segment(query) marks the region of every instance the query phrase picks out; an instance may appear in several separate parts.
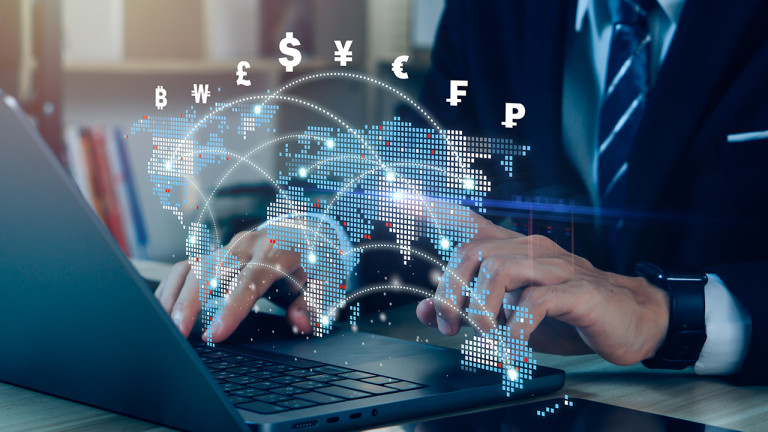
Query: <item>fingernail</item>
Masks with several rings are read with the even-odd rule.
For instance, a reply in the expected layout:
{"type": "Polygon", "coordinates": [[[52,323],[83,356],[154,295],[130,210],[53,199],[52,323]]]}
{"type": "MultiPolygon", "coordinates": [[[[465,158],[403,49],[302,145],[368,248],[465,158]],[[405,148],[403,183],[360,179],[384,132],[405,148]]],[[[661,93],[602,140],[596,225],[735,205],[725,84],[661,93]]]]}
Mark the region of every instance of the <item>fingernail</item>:
{"type": "Polygon", "coordinates": [[[174,313],[172,316],[172,321],[176,327],[180,330],[181,330],[182,317],[180,313],[174,313]]]}
{"type": "Polygon", "coordinates": [[[453,333],[451,324],[450,324],[445,320],[441,317],[438,317],[438,328],[441,333],[446,334],[451,334],[453,333]]]}

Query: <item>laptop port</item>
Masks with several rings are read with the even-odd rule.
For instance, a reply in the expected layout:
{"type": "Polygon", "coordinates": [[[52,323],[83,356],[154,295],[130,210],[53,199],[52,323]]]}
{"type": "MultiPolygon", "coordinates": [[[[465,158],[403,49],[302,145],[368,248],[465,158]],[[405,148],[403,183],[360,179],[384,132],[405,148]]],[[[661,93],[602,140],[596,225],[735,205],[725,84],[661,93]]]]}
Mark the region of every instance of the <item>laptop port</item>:
{"type": "Polygon", "coordinates": [[[310,428],[316,426],[317,426],[318,422],[317,420],[310,420],[312,421],[307,421],[299,423],[297,423],[291,426],[291,429],[297,430],[302,429],[310,428]]]}
{"type": "Polygon", "coordinates": [[[337,416],[335,416],[327,419],[327,423],[334,423],[339,421],[341,419],[337,416]]]}
{"type": "Polygon", "coordinates": [[[378,410],[374,408],[371,413],[372,416],[377,416],[378,414],[378,410]]]}
{"type": "Polygon", "coordinates": [[[356,413],[350,414],[349,418],[352,419],[358,419],[362,417],[362,413],[358,412],[356,413]]]}

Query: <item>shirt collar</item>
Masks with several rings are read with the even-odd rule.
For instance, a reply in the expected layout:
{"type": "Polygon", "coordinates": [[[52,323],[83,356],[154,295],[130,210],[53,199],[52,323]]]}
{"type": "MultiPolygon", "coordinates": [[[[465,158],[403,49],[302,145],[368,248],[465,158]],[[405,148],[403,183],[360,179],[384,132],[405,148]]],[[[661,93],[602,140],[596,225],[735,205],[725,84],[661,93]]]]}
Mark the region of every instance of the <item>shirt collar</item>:
{"type": "MultiPolygon", "coordinates": [[[[656,0],[660,7],[674,25],[679,21],[680,16],[685,0],[656,0]]],[[[595,0],[578,0],[576,12],[575,29],[579,33],[581,30],[585,19],[589,10],[593,5],[595,0]]]]}

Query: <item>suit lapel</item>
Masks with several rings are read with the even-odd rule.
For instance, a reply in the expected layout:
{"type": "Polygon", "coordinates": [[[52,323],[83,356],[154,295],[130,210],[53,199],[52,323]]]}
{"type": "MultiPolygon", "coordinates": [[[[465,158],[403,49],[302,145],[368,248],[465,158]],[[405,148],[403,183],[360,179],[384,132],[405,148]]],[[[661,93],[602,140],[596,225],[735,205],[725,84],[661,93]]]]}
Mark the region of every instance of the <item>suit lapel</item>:
{"type": "MultiPolygon", "coordinates": [[[[627,210],[640,215],[651,209],[684,148],[692,143],[708,112],[713,109],[714,98],[719,92],[729,62],[748,28],[747,24],[755,8],[760,5],[760,0],[741,0],[738,5],[717,0],[687,0],[676,33],[660,71],[653,89],[649,92],[644,119],[628,160],[629,166],[627,173],[627,210]]],[[[618,271],[629,269],[632,254],[637,245],[637,230],[624,229],[619,231],[614,252],[615,263],[618,271]]]]}

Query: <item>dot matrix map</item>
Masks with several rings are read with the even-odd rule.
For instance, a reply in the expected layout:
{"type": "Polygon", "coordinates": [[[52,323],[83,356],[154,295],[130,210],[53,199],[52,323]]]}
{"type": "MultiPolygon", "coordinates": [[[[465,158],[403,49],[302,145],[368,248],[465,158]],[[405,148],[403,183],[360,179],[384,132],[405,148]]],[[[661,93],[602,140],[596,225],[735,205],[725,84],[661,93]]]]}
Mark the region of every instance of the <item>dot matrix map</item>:
{"type": "MultiPolygon", "coordinates": [[[[444,130],[411,98],[374,79],[354,74],[324,73],[298,79],[275,91],[212,105],[204,115],[192,107],[178,116],[143,116],[131,129],[131,134],[149,133],[152,139],[152,153],[147,169],[153,192],[163,208],[175,214],[185,231],[187,257],[198,279],[205,326],[215,325],[232,290],[237,288],[237,273],[245,265],[221,246],[223,242],[211,207],[213,194],[234,169],[243,164],[271,182],[276,196],[267,208],[268,221],[253,230],[262,230],[274,248],[297,251],[308,280],[303,290],[311,315],[313,334],[321,337],[332,329],[337,311],[359,296],[387,290],[405,290],[427,298],[434,294],[404,285],[348,288],[348,277],[362,254],[372,250],[397,248],[405,265],[415,258],[444,263],[458,247],[471,241],[478,229],[468,205],[482,215],[485,211],[483,202],[493,186],[476,161],[496,158],[512,177],[515,158],[526,156],[531,147],[514,144],[511,140],[465,136],[462,131],[444,130]],[[433,127],[417,127],[399,118],[355,129],[319,105],[284,95],[287,89],[316,79],[355,79],[385,88],[411,104],[433,127]],[[305,125],[302,132],[279,133],[271,124],[283,103],[290,103],[323,114],[331,125],[305,125]],[[212,187],[197,184],[201,171],[220,164],[225,172],[212,187]],[[276,152],[282,168],[272,176],[261,165],[262,152],[276,152]],[[425,235],[434,247],[438,257],[414,247],[415,241],[425,235]],[[258,128],[269,135],[265,140],[249,139],[258,128]],[[245,145],[245,151],[233,152],[232,147],[245,145]],[[193,220],[187,221],[184,211],[192,212],[193,220]],[[210,219],[210,226],[202,222],[204,217],[210,219]],[[234,134],[236,140],[224,139],[234,134]]],[[[509,326],[500,326],[466,341],[462,347],[464,368],[493,370],[502,374],[503,387],[509,394],[531,376],[536,364],[522,334],[511,335],[509,326]]],[[[460,312],[475,329],[480,329],[472,317],[492,315],[484,308],[487,292],[475,292],[479,281],[460,281],[454,271],[458,262],[442,264],[448,288],[447,305],[460,312]],[[473,309],[464,314],[458,301],[459,293],[473,298],[473,309]]],[[[528,313],[505,303],[504,308],[527,318],[528,313]]],[[[352,322],[359,316],[359,303],[352,307],[352,322]]],[[[268,263],[254,263],[272,268],[268,263]]]]}

